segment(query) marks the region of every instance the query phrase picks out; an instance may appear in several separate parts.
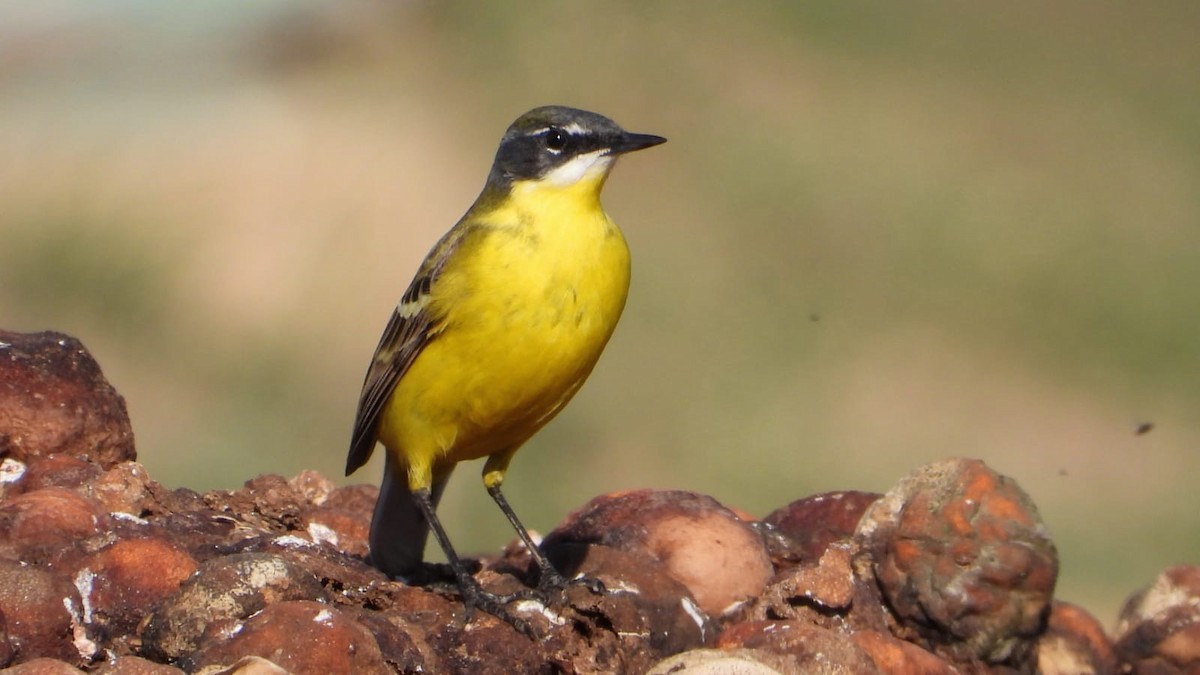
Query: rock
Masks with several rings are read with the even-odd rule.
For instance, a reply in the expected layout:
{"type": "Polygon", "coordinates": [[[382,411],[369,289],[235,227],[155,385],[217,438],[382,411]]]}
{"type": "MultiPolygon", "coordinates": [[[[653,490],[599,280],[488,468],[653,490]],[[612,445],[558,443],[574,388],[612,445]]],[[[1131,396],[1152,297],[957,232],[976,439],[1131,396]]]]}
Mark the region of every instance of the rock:
{"type": "MultiPolygon", "coordinates": [[[[686,588],[666,574],[659,565],[648,565],[641,556],[599,545],[567,544],[554,548],[555,565],[604,582],[608,591],[599,595],[582,586],[572,586],[548,605],[534,599],[516,600],[506,606],[515,616],[529,622],[542,639],[533,641],[496,617],[477,611],[467,624],[461,601],[420,589],[391,583],[390,604],[381,608],[376,621],[363,623],[375,634],[387,661],[395,667],[418,656],[422,671],[445,673],[484,673],[543,672],[549,663],[566,672],[642,672],[663,656],[705,644],[715,636],[715,625],[693,602],[686,588]],[[417,649],[398,660],[397,648],[409,645],[417,649]]],[[[504,594],[524,589],[516,578],[487,568],[475,576],[489,592],[504,594]]]]}
{"type": "Polygon", "coordinates": [[[1037,669],[1042,675],[1074,675],[1082,673],[1104,674],[1117,672],[1117,661],[1113,645],[1100,622],[1077,605],[1055,600],[1052,606],[1047,630],[1039,639],[1037,669]]]}
{"type": "Polygon", "coordinates": [[[957,675],[958,671],[955,667],[928,651],[916,645],[896,638],[889,634],[863,629],[850,635],[850,639],[869,656],[881,672],[891,675],[957,675]]]}
{"type": "Polygon", "coordinates": [[[1029,498],[1012,482],[974,460],[947,460],[917,470],[885,495],[855,492],[828,493],[796,500],[758,522],[697,493],[647,490],[603,496],[588,503],[547,536],[542,548],[565,576],[599,580],[605,592],[576,584],[543,596],[526,585],[535,579],[528,550],[516,543],[501,558],[465,559],[486,591],[512,597],[505,609],[530,626],[536,640],[482,610],[470,617],[445,566],[426,565],[416,586],[392,580],[366,563],[369,524],[377,487],[341,486],[313,471],[254,477],[236,491],[166,490],[135,461],[124,405],[77,342],[62,336],[0,334],[0,668],[15,664],[15,672],[179,673],[178,665],[198,673],[412,672],[463,673],[557,672],[804,673],[1046,673],[1196,673],[1200,659],[1200,567],[1173,567],[1125,606],[1114,647],[1096,620],[1072,605],[1050,602],[1058,566],[1054,548],[1029,498]]]}
{"type": "Polygon", "coordinates": [[[291,675],[287,670],[267,659],[256,656],[248,656],[240,659],[232,665],[227,667],[216,666],[204,668],[196,671],[196,675],[291,675]]]}
{"type": "MultiPolygon", "coordinates": [[[[467,624],[459,602],[451,602],[452,613],[450,620],[433,623],[422,621],[419,625],[438,656],[441,670],[434,671],[457,675],[493,673],[532,673],[544,668],[546,663],[553,663],[552,651],[553,629],[568,623],[562,612],[547,608],[536,601],[510,602],[509,609],[514,615],[536,624],[538,633],[546,638],[535,641],[513,629],[511,625],[489,614],[476,612],[467,624]]],[[[499,590],[485,581],[485,587],[493,591],[499,590]]]]}
{"type": "Polygon", "coordinates": [[[143,633],[146,654],[154,658],[176,660],[196,650],[206,630],[232,626],[275,602],[318,599],[323,596],[321,586],[311,574],[276,555],[261,553],[243,553],[219,557],[202,563],[196,574],[191,577],[155,611],[143,633]]]}
{"type": "Polygon", "coordinates": [[[772,654],[786,658],[790,666],[784,672],[795,673],[838,673],[867,675],[882,672],[868,654],[845,635],[802,621],[751,621],[738,624],[726,629],[717,640],[716,646],[725,649],[743,648],[772,654]]]}
{"type": "Polygon", "coordinates": [[[44,657],[76,663],[80,662],[81,654],[74,642],[75,614],[81,612],[82,602],[76,589],[65,579],[42,567],[26,565],[16,561],[0,559],[0,611],[4,616],[10,644],[15,647],[15,659],[18,663],[44,657]]]}
{"type": "MultiPolygon", "coordinates": [[[[398,611],[383,612],[356,607],[341,607],[342,611],[352,617],[372,634],[378,646],[383,660],[393,671],[403,673],[444,672],[440,658],[428,641],[426,633],[398,611]]],[[[416,589],[408,589],[412,594],[433,595],[416,589]]],[[[445,613],[450,614],[452,610],[447,609],[445,613]]]]}
{"type": "Polygon", "coordinates": [[[246,620],[233,622],[217,630],[206,631],[197,651],[183,661],[188,671],[215,664],[231,664],[246,656],[257,656],[268,660],[295,675],[342,673],[384,674],[393,672],[384,664],[380,650],[372,634],[361,625],[334,607],[314,601],[283,601],[269,605],[246,620]]]}
{"type": "Polygon", "coordinates": [[[46,657],[40,657],[13,666],[4,670],[5,675],[79,675],[83,671],[63,661],[46,657]]]}
{"type": "Polygon", "coordinates": [[[542,547],[547,553],[564,544],[598,544],[635,553],[664,566],[668,574],[688,588],[697,605],[708,615],[718,616],[735,611],[744,603],[760,593],[774,572],[763,541],[755,529],[710,497],[687,492],[643,490],[596,498],[570,516],[546,538],[542,547]]]}
{"type": "Polygon", "coordinates": [[[10,639],[7,627],[7,620],[3,612],[4,611],[0,611],[0,670],[8,665],[15,659],[17,650],[10,639]]]}
{"type": "Polygon", "coordinates": [[[184,671],[175,667],[158,663],[136,656],[120,656],[99,665],[93,672],[97,675],[183,675],[184,671]]]}
{"type": "Polygon", "coordinates": [[[54,454],[67,455],[94,462],[104,468],[136,458],[133,435],[124,400],[104,378],[99,366],[78,340],[62,334],[50,332],[24,334],[0,331],[0,455],[29,464],[36,458],[54,454]]]}
{"type": "Polygon", "coordinates": [[[366,558],[369,552],[370,512],[357,512],[326,505],[322,505],[305,509],[302,514],[300,523],[302,530],[312,542],[331,546],[335,549],[352,556],[366,558]]]}
{"type": "Polygon", "coordinates": [[[148,609],[157,607],[179,589],[180,585],[196,571],[197,563],[191,556],[167,540],[159,537],[144,537],[119,540],[82,560],[72,578],[88,610],[85,619],[90,635],[104,643],[110,643],[135,634],[139,623],[146,617],[148,609]]]}
{"type": "Polygon", "coordinates": [[[891,631],[955,663],[1007,665],[1020,669],[1032,669],[1037,638],[1045,628],[1058,569],[1057,553],[1031,500],[1012,480],[998,475],[978,460],[953,459],[937,462],[916,470],[871,506],[862,517],[855,538],[897,620],[891,631]]]}
{"type": "Polygon", "coordinates": [[[114,466],[90,483],[83,486],[89,495],[100,504],[110,514],[125,514],[137,517],[147,516],[162,509],[155,492],[165,493],[162,487],[151,480],[144,466],[137,462],[127,461],[114,466]]]}
{"type": "Polygon", "coordinates": [[[836,541],[851,538],[864,511],[882,495],[877,493],[850,491],[839,491],[819,494],[794,501],[768,515],[763,521],[787,539],[790,546],[778,556],[793,564],[803,561],[812,561],[818,559],[830,544],[836,541]]]}
{"type": "Polygon", "coordinates": [[[791,659],[749,649],[695,649],[668,657],[660,661],[647,671],[646,675],[786,675],[799,672],[791,659]]]}
{"type": "Polygon", "coordinates": [[[72,455],[58,454],[31,457],[21,479],[17,483],[17,492],[31,492],[46,487],[75,488],[89,483],[97,478],[104,471],[99,465],[72,455]]]}
{"type": "Polygon", "coordinates": [[[290,487],[302,497],[305,502],[312,505],[319,506],[329,499],[337,490],[336,484],[315,470],[307,469],[302,471],[287,481],[290,487]]]}
{"type": "Polygon", "coordinates": [[[332,490],[321,499],[310,499],[311,505],[304,510],[301,517],[302,527],[311,540],[317,543],[328,543],[343,552],[356,557],[366,558],[369,552],[369,529],[375,502],[378,496],[377,486],[353,485],[332,490]]]}
{"type": "Polygon", "coordinates": [[[214,491],[204,495],[205,502],[215,510],[236,514],[238,520],[264,531],[280,533],[299,529],[301,524],[301,514],[307,505],[304,495],[293,487],[285,477],[273,474],[264,474],[246,481],[243,488],[234,492],[214,491]]]}
{"type": "Polygon", "coordinates": [[[60,487],[45,487],[17,495],[0,503],[0,545],[15,552],[14,557],[27,562],[44,562],[50,557],[107,527],[108,519],[99,504],[73,490],[60,487]]]}
{"type": "Polygon", "coordinates": [[[327,506],[357,513],[371,513],[377,500],[379,491],[379,487],[374,485],[356,484],[335,489],[323,502],[312,502],[318,506],[327,506]]]}
{"type": "Polygon", "coordinates": [[[1200,672],[1200,565],[1182,565],[1169,568],[1159,575],[1150,586],[1136,593],[1127,600],[1120,613],[1114,635],[1116,651],[1121,667],[1129,672],[1160,674],[1189,673],[1200,672]]]}
{"type": "Polygon", "coordinates": [[[786,568],[773,579],[746,615],[751,619],[796,619],[843,632],[870,630],[888,632],[888,621],[878,587],[872,578],[857,574],[853,564],[856,549],[851,542],[840,541],[829,545],[818,560],[786,568]]]}
{"type": "Polygon", "coordinates": [[[606,593],[596,594],[578,585],[567,590],[570,612],[561,618],[568,619],[551,635],[550,642],[560,650],[560,655],[579,652],[581,664],[592,667],[594,672],[640,672],[664,656],[707,644],[716,637],[716,626],[702,609],[692,599],[687,588],[662,567],[646,564],[640,555],[600,545],[561,544],[554,547],[552,560],[559,569],[567,569],[584,576],[600,580],[605,585],[606,593]],[[586,639],[578,645],[580,634],[586,639]]]}
{"type": "Polygon", "coordinates": [[[172,541],[202,563],[219,556],[244,552],[247,548],[263,540],[267,534],[242,524],[236,517],[210,508],[199,494],[183,488],[172,491],[154,490],[157,484],[151,483],[154,499],[153,512],[142,520],[146,523],[170,533],[172,541]]]}

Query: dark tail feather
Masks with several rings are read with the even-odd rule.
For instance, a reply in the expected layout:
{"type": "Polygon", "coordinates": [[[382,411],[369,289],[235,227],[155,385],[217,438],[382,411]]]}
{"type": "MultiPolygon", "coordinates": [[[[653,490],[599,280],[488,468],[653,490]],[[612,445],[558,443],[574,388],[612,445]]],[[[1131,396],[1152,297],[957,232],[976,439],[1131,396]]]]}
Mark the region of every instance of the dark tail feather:
{"type": "MultiPolygon", "coordinates": [[[[371,561],[378,568],[393,577],[410,577],[420,569],[429,532],[429,526],[416,503],[408,486],[406,472],[394,462],[389,451],[386,459],[383,480],[371,523],[370,536],[371,561]]],[[[449,477],[449,472],[436,477],[431,490],[432,502],[436,506],[439,502],[449,477]]]]}

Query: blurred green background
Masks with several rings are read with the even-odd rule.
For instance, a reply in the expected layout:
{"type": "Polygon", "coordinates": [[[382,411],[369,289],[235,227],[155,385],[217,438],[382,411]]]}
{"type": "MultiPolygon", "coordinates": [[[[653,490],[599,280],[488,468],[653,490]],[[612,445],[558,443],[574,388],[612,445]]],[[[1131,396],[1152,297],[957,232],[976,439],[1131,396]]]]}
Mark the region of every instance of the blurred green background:
{"type": "MultiPolygon", "coordinates": [[[[542,532],[597,493],[646,486],[697,490],[760,515],[806,494],[835,489],[884,490],[921,463],[956,454],[982,458],[1032,493],[1061,550],[1060,594],[1111,622],[1122,599],[1169,563],[1200,561],[1200,457],[1200,4],[1193,2],[870,3],[578,2],[55,2],[0,4],[0,328],[61,330],[82,338],[128,401],[142,462],[169,487],[234,488],[260,471],[292,475],[306,467],[340,477],[361,378],[387,316],[425,252],[475,198],[504,127],[532,105],[562,103],[604,112],[631,130],[666,135],[671,143],[627,159],[609,182],[605,202],[634,251],[634,283],[624,320],[590,382],[564,414],[518,455],[506,487],[528,524],[542,532]]],[[[496,550],[511,534],[468,464],[452,483],[441,512],[460,547],[469,552],[496,550]]],[[[377,460],[351,480],[375,482],[377,460]]]]}

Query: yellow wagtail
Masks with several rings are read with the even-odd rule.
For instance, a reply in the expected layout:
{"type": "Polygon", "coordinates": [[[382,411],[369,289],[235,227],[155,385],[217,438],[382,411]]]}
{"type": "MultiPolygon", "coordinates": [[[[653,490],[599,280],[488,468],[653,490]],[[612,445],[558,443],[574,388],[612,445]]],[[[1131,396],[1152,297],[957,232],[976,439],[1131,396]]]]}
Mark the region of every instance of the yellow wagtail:
{"type": "Polygon", "coordinates": [[[626,299],[630,274],[629,252],[622,233],[601,207],[600,193],[618,155],[664,143],[660,136],[630,133],[599,113],[548,105],[521,115],[504,134],[482,193],[458,223],[433,247],[391,316],[372,359],[362,388],[347,463],[347,476],[368,461],[378,440],[387,450],[384,475],[369,534],[372,563],[392,576],[410,576],[420,569],[430,526],[454,572],[467,609],[478,607],[521,627],[502,607],[509,599],[485,592],[457,556],[434,510],[457,462],[486,457],[482,482],[529,550],[539,569],[538,589],[543,594],[568,584],[539,550],[501,493],[501,485],[513,454],[564,407],[590,374],[618,321],[626,299]]]}

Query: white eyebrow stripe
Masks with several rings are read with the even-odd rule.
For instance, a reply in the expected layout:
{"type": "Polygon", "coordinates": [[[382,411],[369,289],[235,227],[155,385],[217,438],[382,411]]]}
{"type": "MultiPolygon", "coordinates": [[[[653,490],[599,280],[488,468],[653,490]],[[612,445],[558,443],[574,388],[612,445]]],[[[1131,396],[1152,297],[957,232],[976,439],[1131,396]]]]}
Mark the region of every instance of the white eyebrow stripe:
{"type": "Polygon", "coordinates": [[[530,132],[529,135],[534,136],[547,133],[556,128],[573,136],[584,136],[589,134],[588,130],[577,122],[572,122],[561,127],[548,126],[536,129],[530,132]]]}

